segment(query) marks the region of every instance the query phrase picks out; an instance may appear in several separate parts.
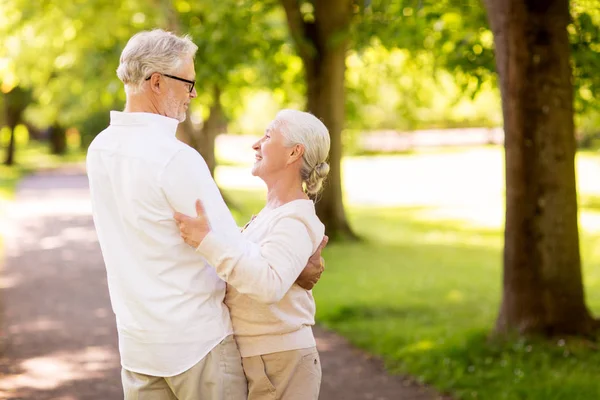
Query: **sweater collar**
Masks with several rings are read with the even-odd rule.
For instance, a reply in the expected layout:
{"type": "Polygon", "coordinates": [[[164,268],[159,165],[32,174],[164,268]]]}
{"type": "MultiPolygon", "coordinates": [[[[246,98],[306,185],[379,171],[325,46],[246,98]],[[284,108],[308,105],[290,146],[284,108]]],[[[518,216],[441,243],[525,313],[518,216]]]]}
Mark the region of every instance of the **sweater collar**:
{"type": "Polygon", "coordinates": [[[130,112],[110,111],[110,125],[117,126],[129,126],[150,125],[154,131],[155,130],[163,132],[170,135],[175,136],[179,120],[153,113],[137,112],[130,112]]]}

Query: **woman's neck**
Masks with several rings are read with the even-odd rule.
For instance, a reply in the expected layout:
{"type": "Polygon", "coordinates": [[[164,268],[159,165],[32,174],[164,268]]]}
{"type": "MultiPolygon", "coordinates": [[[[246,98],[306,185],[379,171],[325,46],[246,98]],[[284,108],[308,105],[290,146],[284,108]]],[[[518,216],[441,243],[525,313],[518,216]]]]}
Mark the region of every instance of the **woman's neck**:
{"type": "Polygon", "coordinates": [[[278,179],[271,182],[267,183],[268,192],[267,193],[267,200],[265,208],[270,209],[274,209],[294,200],[305,199],[310,199],[304,192],[302,188],[302,183],[299,179],[295,180],[278,179]]]}

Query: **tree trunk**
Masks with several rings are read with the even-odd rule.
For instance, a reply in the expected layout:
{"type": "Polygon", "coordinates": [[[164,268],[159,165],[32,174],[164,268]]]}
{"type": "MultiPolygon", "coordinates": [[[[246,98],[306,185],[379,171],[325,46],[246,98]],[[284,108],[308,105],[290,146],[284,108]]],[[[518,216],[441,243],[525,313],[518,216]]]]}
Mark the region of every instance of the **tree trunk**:
{"type": "Polygon", "coordinates": [[[24,92],[20,88],[16,88],[12,91],[4,95],[4,115],[6,124],[10,130],[10,134],[9,143],[6,149],[4,164],[8,166],[12,166],[16,163],[15,158],[16,143],[15,132],[15,127],[19,124],[24,109],[26,105],[24,92]]]}
{"type": "Polygon", "coordinates": [[[187,115],[185,121],[179,124],[177,128],[176,137],[181,141],[194,148],[196,148],[196,136],[198,135],[196,132],[197,129],[194,126],[190,118],[190,111],[188,108],[187,115]]]}
{"type": "Polygon", "coordinates": [[[14,125],[12,128],[9,124],[10,134],[9,143],[6,149],[6,153],[5,157],[4,164],[8,166],[11,166],[15,164],[15,132],[14,125]]]}
{"type": "MultiPolygon", "coordinates": [[[[183,123],[179,124],[176,135],[178,139],[196,149],[203,157],[213,177],[216,168],[215,145],[216,136],[222,131],[223,124],[225,120],[220,98],[221,92],[219,87],[215,84],[213,102],[208,119],[204,123],[202,129],[197,129],[193,124],[190,118],[190,111],[188,110],[186,119],[183,123]]],[[[179,15],[172,2],[168,0],[153,0],[154,4],[160,8],[162,13],[167,30],[181,35],[182,29],[182,23],[179,15]]],[[[222,196],[231,207],[235,207],[228,200],[221,189],[222,196]]]]}
{"type": "Polygon", "coordinates": [[[221,102],[221,91],[216,85],[213,89],[213,103],[210,108],[210,112],[201,129],[196,128],[191,121],[189,113],[185,121],[178,126],[177,135],[178,139],[196,149],[203,157],[208,166],[212,176],[214,177],[214,172],[216,167],[215,144],[216,137],[225,130],[226,122],[221,102]]]}
{"type": "Polygon", "coordinates": [[[330,173],[322,195],[316,206],[318,215],[326,227],[326,234],[333,239],[343,237],[352,239],[356,238],[347,221],[343,204],[341,168],[342,152],[341,135],[345,119],[345,62],[352,16],[352,0],[335,0],[314,2],[314,22],[305,22],[297,0],[281,0],[286,12],[289,28],[304,66],[307,91],[307,110],[322,120],[329,130],[331,141],[330,158],[329,156],[330,173]]]}
{"type": "Polygon", "coordinates": [[[181,34],[182,29],[181,22],[177,9],[176,9],[173,1],[169,0],[151,0],[150,4],[160,10],[159,15],[161,20],[160,27],[178,35],[181,34]]]}
{"type": "Polygon", "coordinates": [[[50,130],[50,149],[52,154],[59,155],[65,154],[67,146],[66,137],[66,131],[63,127],[58,124],[54,124],[50,130]]]}
{"type": "Polygon", "coordinates": [[[495,40],[497,69],[500,77],[505,133],[506,169],[506,213],[503,292],[502,302],[495,333],[502,335],[511,333],[553,335],[567,334],[586,335],[591,333],[595,325],[585,305],[580,261],[574,160],[575,150],[572,77],[567,26],[570,17],[568,0],[485,0],[495,40]]]}
{"type": "Polygon", "coordinates": [[[35,140],[39,141],[42,137],[42,133],[40,129],[33,125],[25,121],[23,122],[26,127],[28,131],[29,138],[35,140]]]}
{"type": "Polygon", "coordinates": [[[204,123],[199,139],[198,137],[197,148],[201,155],[202,154],[213,176],[213,178],[216,165],[215,148],[215,141],[217,136],[224,131],[226,122],[221,102],[221,92],[218,86],[215,85],[213,89],[213,102],[210,108],[209,116],[204,123]]]}

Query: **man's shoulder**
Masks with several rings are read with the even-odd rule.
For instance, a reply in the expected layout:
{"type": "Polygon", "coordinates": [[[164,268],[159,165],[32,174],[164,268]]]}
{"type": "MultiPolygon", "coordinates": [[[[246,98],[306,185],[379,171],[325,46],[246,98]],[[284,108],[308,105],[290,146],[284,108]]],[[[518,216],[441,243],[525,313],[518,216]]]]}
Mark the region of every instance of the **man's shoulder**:
{"type": "Polygon", "coordinates": [[[173,149],[177,152],[181,152],[187,154],[192,157],[199,155],[199,154],[196,149],[195,149],[189,145],[177,139],[172,142],[173,149]]]}
{"type": "Polygon", "coordinates": [[[103,130],[96,135],[93,139],[88,147],[88,150],[93,150],[101,146],[106,139],[110,134],[111,128],[111,126],[109,126],[103,130]]]}
{"type": "Polygon", "coordinates": [[[189,158],[200,157],[197,151],[173,136],[167,135],[161,132],[140,130],[125,130],[118,127],[108,126],[95,137],[88,148],[88,151],[99,151],[106,150],[111,152],[113,151],[137,158],[146,159],[163,165],[168,162],[176,156],[183,154],[189,158]]]}
{"type": "Polygon", "coordinates": [[[176,160],[182,163],[191,163],[196,164],[201,163],[205,163],[203,158],[197,150],[190,146],[176,139],[172,144],[170,154],[170,161],[176,160]]]}

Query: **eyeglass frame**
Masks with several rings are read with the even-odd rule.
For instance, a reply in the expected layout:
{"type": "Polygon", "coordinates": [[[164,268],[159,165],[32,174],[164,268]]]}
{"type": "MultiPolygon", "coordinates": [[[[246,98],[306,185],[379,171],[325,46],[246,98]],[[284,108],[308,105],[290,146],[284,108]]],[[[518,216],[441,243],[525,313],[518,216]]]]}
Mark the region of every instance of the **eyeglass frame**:
{"type": "MultiPolygon", "coordinates": [[[[158,73],[160,74],[167,77],[180,81],[187,83],[192,85],[189,91],[191,94],[194,89],[196,81],[194,80],[189,80],[172,75],[162,73],[158,73]]],[[[145,79],[147,81],[151,79],[152,75],[152,74],[145,79]]],[[[157,73],[159,72],[154,72],[157,73]]]]}

